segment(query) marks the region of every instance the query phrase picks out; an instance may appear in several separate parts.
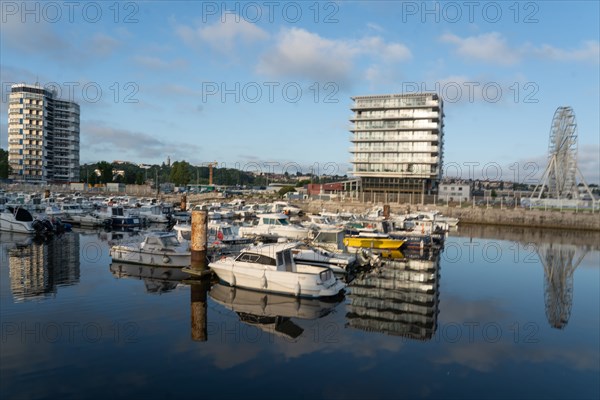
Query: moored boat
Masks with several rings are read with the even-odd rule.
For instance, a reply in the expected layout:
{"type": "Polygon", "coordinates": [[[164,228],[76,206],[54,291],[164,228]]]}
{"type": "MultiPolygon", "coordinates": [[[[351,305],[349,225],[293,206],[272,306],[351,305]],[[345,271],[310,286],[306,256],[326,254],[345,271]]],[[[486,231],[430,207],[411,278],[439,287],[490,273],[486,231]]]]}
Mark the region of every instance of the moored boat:
{"type": "Polygon", "coordinates": [[[229,285],[263,291],[293,295],[299,297],[323,297],[337,295],[346,285],[336,278],[330,268],[298,264],[294,261],[291,249],[296,247],[298,243],[275,243],[246,247],[237,257],[225,257],[209,263],[209,267],[216,273],[218,277],[229,285]]]}
{"type": "Polygon", "coordinates": [[[164,232],[152,232],[147,234],[141,243],[123,244],[112,246],[110,252],[111,258],[115,261],[157,266],[184,267],[189,266],[191,261],[191,254],[188,248],[187,244],[183,244],[178,241],[174,233],[164,232]]]}

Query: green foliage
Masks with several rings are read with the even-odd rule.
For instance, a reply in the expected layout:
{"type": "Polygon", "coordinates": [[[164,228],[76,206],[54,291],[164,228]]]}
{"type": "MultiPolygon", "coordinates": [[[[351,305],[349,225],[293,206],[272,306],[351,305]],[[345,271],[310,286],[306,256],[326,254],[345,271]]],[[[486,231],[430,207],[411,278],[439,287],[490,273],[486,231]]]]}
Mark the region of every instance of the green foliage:
{"type": "Polygon", "coordinates": [[[497,196],[497,194],[495,190],[493,189],[491,192],[491,196],[492,198],[496,198],[497,196]]]}
{"type": "MultiPolygon", "coordinates": [[[[174,161],[170,167],[164,163],[160,165],[152,165],[149,169],[144,169],[135,164],[129,163],[112,164],[106,161],[102,161],[97,163],[81,165],[80,170],[81,180],[90,184],[113,182],[113,177],[115,182],[122,182],[128,184],[143,184],[151,180],[153,188],[157,184],[169,182],[179,186],[184,186],[188,184],[208,184],[209,178],[209,168],[205,166],[194,166],[185,161],[174,161]],[[113,176],[113,169],[124,171],[124,176],[113,176]],[[97,168],[102,175],[98,178],[94,172],[97,168]]],[[[241,185],[255,185],[255,177],[249,173],[235,169],[219,168],[213,168],[213,184],[230,186],[241,185]]]]}
{"type": "Polygon", "coordinates": [[[296,191],[294,187],[292,186],[285,186],[280,189],[278,193],[279,196],[282,197],[287,193],[291,192],[295,192],[296,191]]]}
{"type": "Polygon", "coordinates": [[[10,166],[8,162],[8,151],[3,150],[5,149],[0,149],[0,179],[7,179],[9,175],[10,175],[12,171],[10,166]]]}
{"type": "Polygon", "coordinates": [[[190,181],[190,164],[185,161],[175,161],[172,165],[169,178],[171,182],[178,186],[183,186],[187,185],[190,181]]]}

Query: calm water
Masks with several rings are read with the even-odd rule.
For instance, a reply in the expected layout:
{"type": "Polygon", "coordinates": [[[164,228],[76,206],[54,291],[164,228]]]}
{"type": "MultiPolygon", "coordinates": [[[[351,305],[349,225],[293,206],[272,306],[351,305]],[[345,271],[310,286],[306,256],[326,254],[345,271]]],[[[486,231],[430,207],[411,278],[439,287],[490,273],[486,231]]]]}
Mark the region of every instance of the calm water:
{"type": "Polygon", "coordinates": [[[468,227],[450,235],[439,258],[393,262],[376,271],[357,276],[342,298],[330,301],[304,300],[234,289],[218,284],[209,285],[181,283],[186,275],[174,270],[112,264],[107,249],[120,234],[88,231],[73,232],[43,244],[28,244],[28,238],[1,233],[0,276],[1,307],[0,395],[4,398],[171,398],[182,396],[282,398],[381,398],[429,397],[504,398],[600,398],[600,275],[599,238],[598,234],[468,227]]]}

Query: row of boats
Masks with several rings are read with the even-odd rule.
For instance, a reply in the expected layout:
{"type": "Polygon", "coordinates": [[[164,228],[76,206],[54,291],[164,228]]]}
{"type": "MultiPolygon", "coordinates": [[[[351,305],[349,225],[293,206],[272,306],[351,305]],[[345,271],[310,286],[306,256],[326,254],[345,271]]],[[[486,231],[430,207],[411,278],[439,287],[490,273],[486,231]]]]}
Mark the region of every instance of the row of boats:
{"type": "MultiPolygon", "coordinates": [[[[435,251],[443,242],[443,228],[432,220],[428,225],[432,230],[425,235],[426,217],[417,218],[418,224],[412,223],[412,229],[397,230],[393,218],[376,218],[360,223],[356,220],[340,225],[338,221],[314,227],[315,218],[304,219],[303,224],[294,223],[287,214],[260,214],[254,224],[240,226],[235,234],[232,224],[212,221],[209,225],[208,246],[210,258],[208,266],[221,280],[230,286],[288,295],[313,298],[335,296],[345,287],[345,282],[337,274],[347,274],[352,267],[368,264],[373,265],[385,258],[402,258],[414,251],[421,257],[425,251],[435,251]],[[414,246],[415,239],[419,240],[418,246],[414,246]],[[431,239],[435,235],[441,235],[436,239],[431,239]]],[[[115,262],[137,263],[161,266],[175,266],[192,275],[201,275],[205,273],[190,268],[191,253],[189,247],[191,227],[185,224],[176,224],[171,232],[149,232],[141,243],[117,244],[111,248],[111,256],[115,262]]]]}

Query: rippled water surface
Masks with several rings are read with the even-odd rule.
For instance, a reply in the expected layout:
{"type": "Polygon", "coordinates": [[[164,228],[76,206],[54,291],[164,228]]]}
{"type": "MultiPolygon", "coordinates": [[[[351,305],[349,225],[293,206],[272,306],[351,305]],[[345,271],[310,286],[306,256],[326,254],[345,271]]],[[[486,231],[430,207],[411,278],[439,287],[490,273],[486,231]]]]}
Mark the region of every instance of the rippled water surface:
{"type": "Polygon", "coordinates": [[[108,251],[110,244],[132,234],[78,230],[39,244],[24,236],[1,233],[0,271],[1,317],[0,394],[5,398],[158,398],[183,396],[285,398],[359,398],[448,397],[484,398],[531,397],[562,398],[600,398],[600,275],[599,238],[597,234],[513,229],[462,227],[447,238],[443,253],[419,259],[389,261],[379,269],[358,274],[347,288],[344,296],[327,301],[295,298],[231,288],[215,282],[195,283],[185,282],[187,275],[178,270],[112,263],[108,251]]]}

